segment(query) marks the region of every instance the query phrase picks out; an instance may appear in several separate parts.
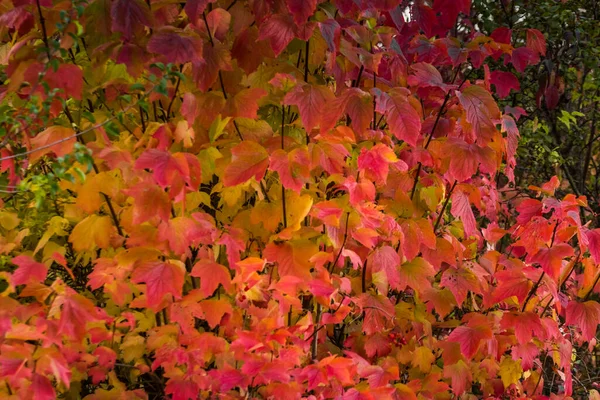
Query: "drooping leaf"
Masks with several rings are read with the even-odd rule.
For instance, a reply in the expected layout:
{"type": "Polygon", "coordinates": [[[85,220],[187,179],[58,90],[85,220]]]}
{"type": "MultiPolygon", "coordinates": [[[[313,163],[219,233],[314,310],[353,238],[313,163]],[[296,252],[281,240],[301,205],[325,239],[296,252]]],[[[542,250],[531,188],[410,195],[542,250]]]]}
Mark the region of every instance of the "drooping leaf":
{"type": "Polygon", "coordinates": [[[472,130],[469,134],[479,142],[485,144],[496,130],[495,125],[501,116],[498,106],[489,92],[480,86],[473,85],[465,88],[461,91],[456,92],[458,98],[466,113],[466,119],[470,125],[472,130]]]}
{"type": "Polygon", "coordinates": [[[543,33],[536,29],[527,29],[526,42],[527,47],[543,56],[547,55],[546,54],[546,41],[543,33]]]}
{"type": "Polygon", "coordinates": [[[395,89],[387,93],[382,93],[377,102],[377,112],[385,115],[391,131],[395,137],[406,142],[415,147],[421,132],[421,120],[419,115],[408,99],[408,93],[402,89],[395,89]]]}
{"type": "Polygon", "coordinates": [[[591,301],[580,302],[573,300],[567,305],[566,314],[566,324],[579,327],[581,330],[583,339],[589,341],[595,337],[597,329],[600,324],[600,304],[595,301],[589,300],[591,301]]]}
{"type": "Polygon", "coordinates": [[[376,249],[368,256],[368,264],[371,269],[373,275],[373,279],[378,289],[382,293],[387,293],[388,289],[388,285],[395,289],[400,290],[404,289],[400,285],[400,278],[399,269],[401,261],[399,256],[393,248],[389,246],[384,246],[376,249]]]}

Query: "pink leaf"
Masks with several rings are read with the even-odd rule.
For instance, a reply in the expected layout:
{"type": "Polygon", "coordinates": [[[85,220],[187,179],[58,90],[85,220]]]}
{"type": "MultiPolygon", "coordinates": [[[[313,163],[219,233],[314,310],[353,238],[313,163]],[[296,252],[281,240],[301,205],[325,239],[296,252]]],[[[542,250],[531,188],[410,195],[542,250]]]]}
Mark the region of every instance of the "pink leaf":
{"type": "Polygon", "coordinates": [[[20,255],[11,259],[11,262],[19,267],[16,270],[12,275],[12,282],[15,286],[24,284],[30,282],[43,282],[46,278],[48,267],[41,263],[35,261],[32,257],[24,255],[20,255]]]}

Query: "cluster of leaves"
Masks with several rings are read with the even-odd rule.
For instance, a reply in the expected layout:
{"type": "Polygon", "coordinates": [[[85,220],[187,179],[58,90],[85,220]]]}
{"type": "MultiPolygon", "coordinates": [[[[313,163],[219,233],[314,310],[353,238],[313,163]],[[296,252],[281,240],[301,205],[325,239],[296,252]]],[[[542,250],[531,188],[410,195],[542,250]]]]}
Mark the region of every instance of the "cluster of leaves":
{"type": "MultiPolygon", "coordinates": [[[[492,2],[485,0],[474,1],[474,14],[479,16],[478,23],[484,32],[491,32],[499,26],[505,25],[515,29],[536,28],[545,33],[547,39],[547,49],[534,73],[520,76],[520,91],[506,100],[510,104],[518,104],[527,110],[529,115],[519,121],[522,140],[518,154],[520,161],[517,170],[517,183],[521,178],[525,182],[539,179],[540,173],[547,181],[554,174],[562,176],[569,185],[568,191],[595,199],[600,196],[599,163],[597,156],[600,152],[598,141],[598,107],[600,99],[600,72],[597,61],[600,56],[600,8],[595,1],[579,0],[548,2],[536,1],[492,2]]],[[[600,211],[596,201],[591,206],[596,212],[600,211]]]]}
{"type": "Polygon", "coordinates": [[[334,0],[191,0],[184,3],[140,0],[32,1],[3,0],[0,17],[1,131],[0,168],[4,181],[0,245],[0,394],[4,398],[203,398],[348,399],[543,398],[568,398],[573,392],[574,345],[595,347],[600,311],[599,295],[600,231],[584,223],[590,209],[584,196],[553,197],[560,183],[556,178],[517,197],[513,187],[518,137],[517,121],[527,113],[515,105],[500,109],[496,101],[519,89],[519,81],[508,67],[523,73],[546,53],[546,41],[540,30],[501,27],[486,35],[478,31],[469,1],[334,0]]]}

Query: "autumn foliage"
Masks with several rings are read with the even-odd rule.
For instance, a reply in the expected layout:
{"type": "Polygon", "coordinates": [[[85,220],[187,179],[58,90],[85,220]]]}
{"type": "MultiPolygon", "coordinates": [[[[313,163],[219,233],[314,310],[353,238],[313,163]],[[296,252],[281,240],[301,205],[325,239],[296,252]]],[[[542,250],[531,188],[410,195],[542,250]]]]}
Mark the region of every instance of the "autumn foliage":
{"type": "Polygon", "coordinates": [[[552,398],[569,398],[573,391],[573,345],[595,348],[599,311],[600,231],[588,225],[589,206],[584,196],[553,197],[560,184],[557,178],[517,196],[513,183],[519,134],[517,122],[527,112],[518,106],[499,106],[501,100],[520,89],[520,76],[546,56],[546,41],[540,30],[499,28],[486,37],[470,20],[471,0],[189,0],[185,2],[126,0],[0,0],[0,163],[3,205],[0,211],[0,397],[8,399],[141,399],[150,398],[197,399],[473,399],[544,398],[545,370],[555,371],[552,398]]]}

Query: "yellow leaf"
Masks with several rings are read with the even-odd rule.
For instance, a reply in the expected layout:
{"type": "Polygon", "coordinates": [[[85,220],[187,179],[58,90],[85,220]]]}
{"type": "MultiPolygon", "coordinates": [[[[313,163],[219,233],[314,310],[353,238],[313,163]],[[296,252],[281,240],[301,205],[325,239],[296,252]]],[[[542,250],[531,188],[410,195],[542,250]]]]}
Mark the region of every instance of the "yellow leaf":
{"type": "Polygon", "coordinates": [[[231,119],[232,118],[228,117],[221,119],[220,113],[214,120],[209,129],[209,134],[210,142],[212,143],[218,139],[223,133],[225,128],[231,119]]]}
{"type": "Polygon", "coordinates": [[[20,221],[20,220],[16,214],[3,211],[1,211],[0,214],[0,224],[3,228],[7,230],[11,230],[17,227],[20,221]]]}
{"type": "Polygon", "coordinates": [[[435,360],[435,357],[430,349],[422,346],[415,349],[413,356],[412,363],[413,367],[417,367],[424,373],[428,373],[431,369],[432,364],[435,360]]]}
{"type": "Polygon", "coordinates": [[[130,362],[141,358],[145,351],[145,340],[143,337],[136,334],[130,334],[132,335],[127,335],[120,346],[120,349],[123,355],[123,360],[126,362],[130,362]]]}
{"type": "Polygon", "coordinates": [[[109,248],[111,235],[114,228],[111,220],[109,216],[99,216],[94,214],[89,216],[77,224],[69,237],[69,241],[73,244],[74,251],[91,251],[97,247],[104,248],[109,248]]]}
{"type": "Polygon", "coordinates": [[[51,237],[55,235],[62,236],[67,234],[65,230],[69,227],[69,223],[66,219],[59,216],[53,216],[50,220],[44,233],[42,237],[39,241],[33,253],[34,256],[38,251],[44,247],[51,237]]]}
{"type": "Polygon", "coordinates": [[[503,383],[504,387],[507,388],[512,384],[518,383],[523,371],[519,360],[514,360],[509,357],[504,357],[500,364],[499,374],[503,383]]]}
{"type": "Polygon", "coordinates": [[[294,231],[299,230],[302,222],[312,208],[313,200],[309,194],[299,195],[293,191],[287,191],[286,196],[286,207],[287,225],[289,230],[294,231]]]}

